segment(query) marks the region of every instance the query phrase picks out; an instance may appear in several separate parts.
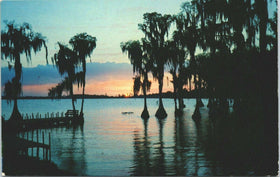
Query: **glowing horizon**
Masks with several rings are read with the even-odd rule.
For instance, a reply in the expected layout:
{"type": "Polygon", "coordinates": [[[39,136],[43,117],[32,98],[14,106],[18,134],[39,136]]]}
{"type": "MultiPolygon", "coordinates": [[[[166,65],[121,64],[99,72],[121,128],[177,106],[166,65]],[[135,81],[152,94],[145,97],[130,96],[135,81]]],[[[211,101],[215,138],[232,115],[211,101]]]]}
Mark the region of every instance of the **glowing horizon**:
{"type": "MultiPolygon", "coordinates": [[[[133,79],[128,79],[125,78],[121,79],[110,79],[103,81],[93,80],[87,81],[85,89],[85,94],[92,95],[98,95],[119,96],[117,95],[133,96],[133,79]]],[[[57,83],[50,83],[48,84],[40,84],[24,85],[22,86],[23,96],[47,96],[48,89],[57,85],[57,83]]],[[[149,94],[158,93],[158,82],[154,80],[151,78],[152,83],[150,91],[146,93],[149,94]]],[[[167,79],[165,78],[164,86],[163,88],[163,92],[172,91],[173,89],[172,83],[170,81],[167,85],[167,79]]],[[[75,84],[74,87],[74,94],[82,94],[82,89],[80,88],[75,84]]],[[[138,94],[139,95],[143,95],[142,91],[141,90],[138,94]]],[[[3,86],[2,89],[3,91],[3,86]]],[[[63,94],[66,95],[68,94],[63,94]]]]}

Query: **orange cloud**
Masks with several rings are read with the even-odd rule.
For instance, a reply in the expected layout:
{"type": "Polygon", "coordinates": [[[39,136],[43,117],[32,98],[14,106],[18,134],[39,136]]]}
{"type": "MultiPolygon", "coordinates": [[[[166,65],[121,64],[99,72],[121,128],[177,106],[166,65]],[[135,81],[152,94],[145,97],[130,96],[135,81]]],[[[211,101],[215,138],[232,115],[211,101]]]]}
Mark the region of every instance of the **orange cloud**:
{"type": "Polygon", "coordinates": [[[24,94],[24,95],[29,96],[46,96],[48,92],[48,88],[49,89],[55,86],[57,84],[42,84],[38,85],[23,85],[22,90],[24,94]]]}
{"type": "MultiPolygon", "coordinates": [[[[86,88],[85,90],[86,94],[95,94],[99,95],[102,94],[106,94],[112,96],[116,96],[120,94],[122,95],[122,94],[126,95],[133,94],[133,81],[132,76],[122,77],[111,76],[106,78],[107,79],[103,81],[97,80],[88,80],[86,84],[86,88]]],[[[165,77],[164,82],[163,92],[169,91],[173,91],[173,86],[171,82],[170,83],[171,77],[171,75],[167,74],[166,73],[167,77],[165,77]]],[[[150,79],[152,82],[151,89],[149,93],[158,93],[158,82],[152,79],[152,78],[150,79]]],[[[83,89],[78,89],[77,86],[74,90],[75,93],[81,93],[83,89]]]]}
{"type": "MultiPolygon", "coordinates": [[[[118,96],[119,94],[123,95],[133,95],[133,80],[131,75],[125,76],[121,75],[120,77],[112,75],[108,75],[107,77],[103,78],[104,80],[89,79],[86,84],[85,93],[88,94],[104,95],[106,94],[110,96],[118,96]]],[[[26,96],[47,96],[48,90],[49,89],[57,85],[56,83],[51,83],[53,84],[49,84],[27,85],[23,85],[23,94],[26,96]]],[[[164,79],[163,92],[169,91],[173,91],[173,86],[171,82],[170,81],[172,80],[172,76],[168,73],[166,73],[164,79]]],[[[151,90],[147,93],[149,94],[154,93],[158,93],[158,82],[156,81],[150,76],[150,80],[152,81],[151,90]]],[[[82,93],[82,89],[77,87],[75,84],[74,89],[74,94],[80,94],[82,93]]],[[[3,92],[3,88],[2,86],[2,90],[3,92]]]]}
{"type": "MultiPolygon", "coordinates": [[[[111,96],[115,96],[119,94],[129,94],[133,92],[132,87],[133,87],[133,83],[132,79],[108,79],[110,80],[100,81],[91,80],[87,82],[85,90],[86,94],[95,94],[99,95],[102,94],[106,94],[111,96]]],[[[82,89],[79,89],[79,90],[76,88],[74,89],[75,93],[81,93],[82,89]]]]}

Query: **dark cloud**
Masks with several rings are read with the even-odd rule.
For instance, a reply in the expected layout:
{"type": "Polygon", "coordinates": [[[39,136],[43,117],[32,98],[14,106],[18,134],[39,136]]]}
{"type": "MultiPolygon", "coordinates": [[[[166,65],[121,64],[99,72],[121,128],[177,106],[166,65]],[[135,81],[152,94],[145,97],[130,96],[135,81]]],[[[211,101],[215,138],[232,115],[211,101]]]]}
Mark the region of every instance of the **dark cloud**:
{"type": "MultiPolygon", "coordinates": [[[[110,77],[123,77],[132,78],[132,68],[130,64],[126,63],[116,63],[112,62],[102,63],[96,63],[92,62],[94,63],[87,63],[87,71],[86,76],[88,81],[89,80],[94,79],[102,81],[102,80],[106,80],[110,77]]],[[[23,77],[22,81],[23,85],[36,85],[51,84],[60,82],[63,77],[61,77],[57,70],[56,66],[50,65],[38,65],[37,67],[29,68],[23,68],[23,77]]],[[[1,86],[3,86],[7,81],[12,79],[14,76],[14,71],[13,69],[9,71],[10,70],[6,67],[2,67],[1,70],[1,86]]]]}

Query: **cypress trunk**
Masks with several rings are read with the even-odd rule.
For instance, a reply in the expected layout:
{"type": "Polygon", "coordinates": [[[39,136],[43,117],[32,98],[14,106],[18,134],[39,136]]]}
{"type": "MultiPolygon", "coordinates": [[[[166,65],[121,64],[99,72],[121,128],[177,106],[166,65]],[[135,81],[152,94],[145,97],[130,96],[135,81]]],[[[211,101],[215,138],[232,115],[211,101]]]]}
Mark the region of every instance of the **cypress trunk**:
{"type": "Polygon", "coordinates": [[[86,85],[83,85],[83,89],[82,98],[81,109],[80,113],[80,117],[83,117],[83,112],[84,100],[85,86],[86,85]]]}
{"type": "Polygon", "coordinates": [[[22,64],[20,62],[20,57],[21,56],[17,55],[15,61],[15,76],[12,81],[15,85],[12,95],[13,93],[12,97],[14,98],[14,105],[12,114],[10,118],[10,120],[15,121],[19,120],[23,120],[23,118],[20,113],[18,109],[17,98],[21,88],[20,87],[20,82],[22,71],[22,64]]]}
{"type": "Polygon", "coordinates": [[[14,104],[12,114],[10,118],[11,121],[14,121],[23,120],[23,118],[20,113],[18,109],[17,98],[14,99],[14,104]]]}
{"type": "Polygon", "coordinates": [[[172,73],[173,79],[173,96],[175,107],[175,112],[177,109],[177,85],[178,85],[176,76],[175,72],[172,73]]]}
{"type": "Polygon", "coordinates": [[[178,89],[179,99],[178,98],[179,102],[179,110],[182,111],[185,106],[183,100],[183,93],[182,84],[180,84],[178,89]]]}
{"type": "Polygon", "coordinates": [[[84,104],[85,92],[85,79],[86,67],[86,63],[84,58],[83,63],[83,87],[82,98],[81,109],[80,113],[80,117],[83,117],[83,108],[84,104]]]}
{"type": "Polygon", "coordinates": [[[204,105],[201,99],[201,93],[200,95],[201,87],[201,78],[202,77],[198,76],[199,84],[198,83],[199,87],[198,85],[199,89],[197,93],[198,93],[197,103],[199,107],[203,107],[204,105]]]}
{"type": "Polygon", "coordinates": [[[162,96],[163,80],[163,75],[162,73],[159,79],[158,78],[159,88],[159,107],[155,115],[157,118],[163,118],[167,117],[167,114],[164,108],[162,100],[162,96]]]}
{"type": "Polygon", "coordinates": [[[72,100],[72,105],[74,113],[75,111],[75,104],[74,101],[75,103],[73,91],[73,86],[71,83],[70,93],[72,100]]]}
{"type": "Polygon", "coordinates": [[[148,81],[147,76],[147,75],[146,73],[144,80],[143,87],[142,88],[144,96],[144,110],[142,112],[141,117],[145,119],[149,118],[149,113],[147,108],[147,104],[146,91],[147,85],[146,87],[147,83],[147,79],[148,81]]]}

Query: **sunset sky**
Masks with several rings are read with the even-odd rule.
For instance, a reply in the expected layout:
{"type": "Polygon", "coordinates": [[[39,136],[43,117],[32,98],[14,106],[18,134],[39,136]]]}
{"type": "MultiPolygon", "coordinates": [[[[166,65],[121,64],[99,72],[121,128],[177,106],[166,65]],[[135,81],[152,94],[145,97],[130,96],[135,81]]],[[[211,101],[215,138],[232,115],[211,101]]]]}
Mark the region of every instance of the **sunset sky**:
{"type": "MultiPolygon", "coordinates": [[[[49,54],[49,60],[58,49],[57,41],[67,44],[70,38],[79,33],[85,32],[97,38],[97,46],[91,57],[92,64],[88,58],[86,94],[105,94],[114,96],[120,94],[132,94],[132,76],[133,78],[132,68],[126,55],[121,53],[120,43],[130,40],[138,40],[145,36],[138,28],[138,24],[143,22],[143,14],[147,12],[158,12],[164,14],[177,14],[180,10],[180,5],[187,0],[35,0],[1,0],[1,29],[4,29],[5,25],[4,21],[14,21],[18,24],[26,22],[32,25],[34,31],[39,32],[47,38],[47,42],[49,54]],[[94,69],[99,69],[99,75],[94,75],[97,73],[94,69]]],[[[32,63],[27,63],[25,56],[20,57],[23,65],[23,95],[41,95],[46,96],[48,90],[62,79],[56,68],[51,65],[46,66],[45,57],[45,51],[43,50],[36,55],[32,55],[32,63]],[[46,72],[42,73],[41,68],[45,66],[46,72]],[[47,76],[50,72],[53,75],[47,76]]],[[[13,71],[7,71],[7,62],[1,59],[1,89],[7,80],[12,78],[13,71]]],[[[172,90],[172,83],[166,83],[171,80],[171,76],[166,74],[163,91],[172,90]]],[[[157,92],[157,83],[153,83],[151,92],[157,92]]],[[[79,93],[77,89],[75,93],[79,93]]]]}
{"type": "MultiPolygon", "coordinates": [[[[39,32],[47,38],[47,42],[49,53],[49,59],[58,50],[57,41],[67,44],[71,37],[78,33],[85,32],[97,38],[97,46],[91,57],[93,64],[100,64],[98,68],[106,68],[106,63],[111,65],[114,69],[115,73],[109,72],[113,69],[106,70],[97,77],[93,75],[94,71],[87,70],[87,76],[86,94],[106,94],[110,95],[127,94],[132,94],[132,76],[133,78],[132,68],[126,55],[121,53],[120,43],[124,41],[141,39],[143,33],[138,28],[138,24],[143,22],[143,13],[156,11],[162,13],[175,14],[180,11],[180,5],[186,0],[88,0],[37,0],[39,1],[31,0],[5,0],[1,2],[1,30],[5,25],[4,21],[14,21],[19,24],[26,22],[31,24],[34,31],[39,32]],[[122,63],[125,67],[119,67],[122,63]]],[[[61,80],[57,70],[51,66],[53,75],[56,79],[42,79],[47,76],[39,75],[39,71],[38,67],[46,65],[44,57],[46,52],[43,50],[36,55],[32,55],[32,63],[27,63],[24,55],[21,59],[24,68],[23,73],[23,95],[47,95],[47,90],[61,80]],[[29,76],[36,76],[32,81],[29,76]],[[28,68],[30,73],[24,73],[28,68]]],[[[12,78],[13,72],[2,68],[7,67],[7,62],[2,60],[1,62],[2,72],[2,84],[1,82],[2,89],[5,82],[8,78],[12,78]]],[[[167,84],[167,78],[165,77],[166,83],[163,91],[171,90],[171,84],[167,84]]],[[[153,83],[151,92],[157,92],[157,84],[153,83]]]]}

